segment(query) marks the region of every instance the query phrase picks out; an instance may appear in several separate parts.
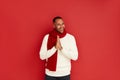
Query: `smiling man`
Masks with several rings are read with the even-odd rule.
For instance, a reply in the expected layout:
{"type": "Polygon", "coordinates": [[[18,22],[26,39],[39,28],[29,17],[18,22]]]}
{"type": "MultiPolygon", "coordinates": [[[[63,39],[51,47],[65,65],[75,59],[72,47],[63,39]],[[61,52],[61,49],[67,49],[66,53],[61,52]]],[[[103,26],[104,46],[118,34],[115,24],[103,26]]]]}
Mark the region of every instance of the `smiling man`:
{"type": "Polygon", "coordinates": [[[49,34],[46,34],[43,40],[39,54],[40,54],[40,59],[45,60],[46,60],[45,68],[45,72],[46,76],[45,75],[45,80],[70,80],[71,64],[71,60],[77,60],[78,58],[78,52],[76,43],[75,38],[74,36],[68,33],[67,32],[65,29],[65,25],[63,20],[62,17],[58,16],[53,18],[53,30],[48,33],[49,34]]]}

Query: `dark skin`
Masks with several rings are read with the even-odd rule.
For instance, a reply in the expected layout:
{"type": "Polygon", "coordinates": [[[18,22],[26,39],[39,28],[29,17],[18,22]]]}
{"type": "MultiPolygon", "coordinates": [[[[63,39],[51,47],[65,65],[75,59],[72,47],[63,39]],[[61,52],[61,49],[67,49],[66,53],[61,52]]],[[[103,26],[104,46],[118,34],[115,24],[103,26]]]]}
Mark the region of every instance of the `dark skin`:
{"type": "MultiPolygon", "coordinates": [[[[64,26],[64,21],[61,19],[56,19],[54,23],[53,22],[54,27],[58,32],[63,33],[64,32],[65,24],[64,26]]],[[[57,50],[62,50],[62,48],[59,36],[57,36],[57,41],[55,47],[57,50]]]]}

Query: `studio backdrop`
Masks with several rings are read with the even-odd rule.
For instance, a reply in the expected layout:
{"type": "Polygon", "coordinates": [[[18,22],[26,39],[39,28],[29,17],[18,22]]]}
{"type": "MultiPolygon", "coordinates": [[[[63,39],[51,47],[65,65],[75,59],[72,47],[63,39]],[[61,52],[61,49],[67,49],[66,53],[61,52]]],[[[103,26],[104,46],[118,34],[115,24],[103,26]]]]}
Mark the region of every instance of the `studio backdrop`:
{"type": "Polygon", "coordinates": [[[72,61],[71,80],[120,80],[120,4],[119,0],[1,0],[0,3],[0,80],[44,80],[44,76],[45,72],[44,68],[45,61],[40,60],[39,55],[39,51],[41,46],[42,40],[45,34],[53,29],[52,20],[55,16],[59,16],[63,17],[67,31],[75,36],[78,48],[79,53],[79,57],[77,61],[72,61]]]}

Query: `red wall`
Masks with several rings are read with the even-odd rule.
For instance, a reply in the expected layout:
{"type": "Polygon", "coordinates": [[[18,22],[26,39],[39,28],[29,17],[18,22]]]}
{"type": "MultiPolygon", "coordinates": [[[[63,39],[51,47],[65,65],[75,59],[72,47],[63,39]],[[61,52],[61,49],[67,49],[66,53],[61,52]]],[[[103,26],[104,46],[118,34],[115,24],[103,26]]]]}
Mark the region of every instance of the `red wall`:
{"type": "Polygon", "coordinates": [[[64,0],[11,0],[3,0],[5,1],[0,1],[0,80],[44,80],[44,61],[39,60],[39,51],[42,41],[43,37],[46,33],[52,29],[52,19],[54,16],[59,15],[63,17],[66,25],[66,29],[71,33],[75,35],[76,38],[79,51],[79,58],[76,62],[72,61],[72,71],[71,80],[120,80],[120,5],[119,0],[64,0]]]}

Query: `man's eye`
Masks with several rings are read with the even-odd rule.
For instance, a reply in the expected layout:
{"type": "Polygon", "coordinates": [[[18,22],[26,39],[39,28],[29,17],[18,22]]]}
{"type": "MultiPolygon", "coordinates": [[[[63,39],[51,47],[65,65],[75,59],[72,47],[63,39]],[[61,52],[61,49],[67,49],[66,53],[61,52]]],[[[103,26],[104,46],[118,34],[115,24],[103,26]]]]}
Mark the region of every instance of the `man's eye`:
{"type": "Polygon", "coordinates": [[[60,24],[57,24],[57,26],[60,26],[60,24]]]}
{"type": "Polygon", "coordinates": [[[61,26],[65,24],[63,23],[61,24],[57,24],[57,26],[61,26]]]}

